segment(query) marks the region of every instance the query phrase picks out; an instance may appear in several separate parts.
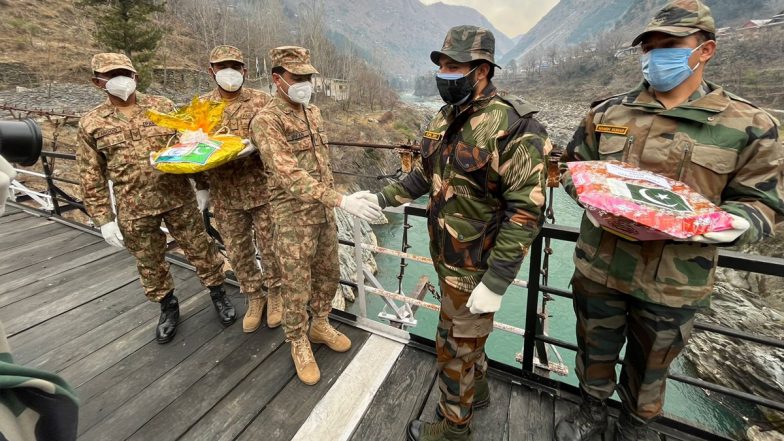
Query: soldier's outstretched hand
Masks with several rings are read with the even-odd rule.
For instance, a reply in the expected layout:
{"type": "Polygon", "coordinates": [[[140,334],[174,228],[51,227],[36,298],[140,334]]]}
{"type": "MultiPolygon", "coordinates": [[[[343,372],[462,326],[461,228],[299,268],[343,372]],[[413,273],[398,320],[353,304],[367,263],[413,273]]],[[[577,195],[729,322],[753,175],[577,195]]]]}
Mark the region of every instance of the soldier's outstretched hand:
{"type": "Polygon", "coordinates": [[[730,214],[733,219],[731,229],[721,231],[704,233],[704,234],[691,237],[687,240],[694,242],[710,244],[716,244],[729,243],[734,241],[750,228],[750,224],[746,219],[736,215],[730,214]]]}
{"type": "Polygon", "coordinates": [[[383,216],[381,207],[379,206],[377,201],[368,200],[364,195],[369,192],[359,192],[348,195],[344,195],[340,204],[340,208],[349,213],[369,222],[373,222],[383,216]]]}

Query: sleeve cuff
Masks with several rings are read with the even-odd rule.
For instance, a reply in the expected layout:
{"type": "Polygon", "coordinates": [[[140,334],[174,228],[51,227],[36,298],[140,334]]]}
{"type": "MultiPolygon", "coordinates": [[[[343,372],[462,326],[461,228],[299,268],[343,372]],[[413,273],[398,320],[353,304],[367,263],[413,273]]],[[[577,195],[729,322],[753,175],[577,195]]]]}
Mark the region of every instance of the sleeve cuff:
{"type": "Polygon", "coordinates": [[[328,189],[322,197],[321,200],[323,204],[330,208],[339,208],[343,195],[339,193],[332,189],[328,189]]]}
{"type": "Polygon", "coordinates": [[[511,284],[512,280],[507,280],[494,272],[492,267],[483,275],[481,282],[489,289],[493,292],[499,295],[504,295],[510,284],[511,284]]]}
{"type": "Polygon", "coordinates": [[[115,219],[113,214],[105,214],[107,215],[96,216],[92,218],[94,223],[97,227],[100,227],[104,225],[114,221],[115,219]]]}

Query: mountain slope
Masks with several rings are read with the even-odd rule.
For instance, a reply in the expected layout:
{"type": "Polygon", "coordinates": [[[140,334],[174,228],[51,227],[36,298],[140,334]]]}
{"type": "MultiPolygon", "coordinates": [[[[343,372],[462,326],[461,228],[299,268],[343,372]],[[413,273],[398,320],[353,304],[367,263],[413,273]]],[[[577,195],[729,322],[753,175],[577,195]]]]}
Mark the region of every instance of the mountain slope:
{"type": "MultiPolygon", "coordinates": [[[[520,39],[516,46],[503,57],[501,63],[507,63],[514,59],[519,60],[532,51],[540,50],[556,42],[560,46],[576,45],[594,39],[606,31],[612,31],[630,41],[650,20],[665,3],[663,0],[561,0],[551,11],[520,39]]],[[[768,18],[784,8],[784,0],[704,0],[710,8],[719,27],[730,26],[737,26],[752,18],[768,18]]]]}

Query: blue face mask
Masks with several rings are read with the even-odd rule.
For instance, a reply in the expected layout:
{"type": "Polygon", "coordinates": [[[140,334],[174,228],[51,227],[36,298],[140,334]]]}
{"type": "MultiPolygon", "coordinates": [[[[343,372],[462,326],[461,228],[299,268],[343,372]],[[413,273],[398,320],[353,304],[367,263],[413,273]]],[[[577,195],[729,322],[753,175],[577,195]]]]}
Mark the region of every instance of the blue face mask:
{"type": "Polygon", "coordinates": [[[673,89],[682,83],[692,75],[695,69],[699,67],[699,62],[693,69],[689,66],[688,61],[691,55],[703,45],[701,45],[694,49],[684,48],[660,48],[654,49],[642,55],[640,59],[642,68],[643,77],[656,91],[667,92],[673,89]]]}

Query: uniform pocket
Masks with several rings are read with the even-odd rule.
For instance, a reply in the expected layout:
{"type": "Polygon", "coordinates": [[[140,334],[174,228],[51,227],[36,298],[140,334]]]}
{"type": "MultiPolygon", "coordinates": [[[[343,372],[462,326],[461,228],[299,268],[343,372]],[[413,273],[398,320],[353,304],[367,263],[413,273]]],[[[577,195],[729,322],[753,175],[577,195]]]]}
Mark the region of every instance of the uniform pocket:
{"type": "Polygon", "coordinates": [[[625,149],[628,143],[628,138],[623,136],[615,135],[602,134],[599,143],[598,151],[601,160],[613,159],[618,160],[622,160],[625,149]]]}
{"type": "Polygon", "coordinates": [[[445,224],[444,227],[446,234],[443,235],[442,254],[445,263],[451,266],[471,270],[475,270],[481,267],[483,255],[484,238],[487,227],[487,223],[462,217],[457,215],[447,214],[444,219],[445,224]]]}
{"type": "Polygon", "coordinates": [[[123,132],[120,132],[96,138],[96,147],[99,152],[103,154],[107,162],[107,168],[111,169],[116,168],[126,162],[128,158],[124,158],[122,154],[123,147],[125,146],[125,137],[123,132]]]}
{"type": "Polygon", "coordinates": [[[663,248],[660,260],[657,267],[655,277],[656,282],[674,286],[691,286],[696,287],[705,286],[712,282],[717,252],[715,247],[708,247],[697,244],[681,243],[668,243],[663,248]]]}
{"type": "Polygon", "coordinates": [[[491,155],[488,150],[459,141],[455,150],[455,162],[463,171],[470,172],[476,171],[484,167],[489,162],[491,155]]]}
{"type": "Polygon", "coordinates": [[[681,180],[716,204],[720,203],[722,191],[725,187],[737,165],[738,155],[736,151],[708,145],[693,144],[688,164],[681,180]]]}
{"type": "Polygon", "coordinates": [[[452,333],[455,338],[480,338],[489,335],[493,328],[493,321],[492,314],[483,314],[478,316],[474,315],[470,317],[454,317],[452,320],[452,333]]]}

